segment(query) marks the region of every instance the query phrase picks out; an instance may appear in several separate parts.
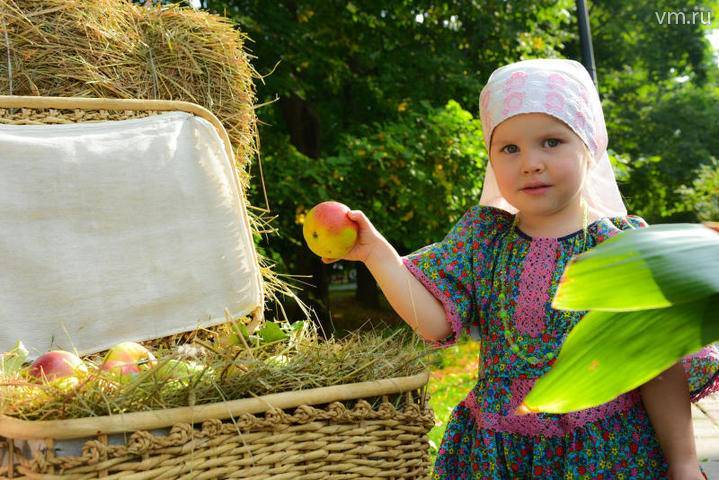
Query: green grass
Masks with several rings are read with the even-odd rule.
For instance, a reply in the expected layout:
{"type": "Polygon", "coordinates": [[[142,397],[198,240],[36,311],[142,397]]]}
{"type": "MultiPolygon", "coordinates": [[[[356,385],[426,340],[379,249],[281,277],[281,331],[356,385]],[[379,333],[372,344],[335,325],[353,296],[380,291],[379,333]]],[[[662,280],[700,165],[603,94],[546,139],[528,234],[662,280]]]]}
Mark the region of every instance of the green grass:
{"type": "MultiPolygon", "coordinates": [[[[429,432],[430,448],[430,461],[433,465],[452,410],[467,394],[477,382],[480,343],[464,338],[455,345],[435,352],[431,358],[431,375],[428,386],[431,407],[435,413],[435,427],[429,432]]],[[[330,299],[330,304],[336,336],[359,329],[377,328],[382,329],[405,325],[403,321],[391,308],[384,297],[380,295],[380,309],[373,309],[360,305],[354,299],[354,291],[332,291],[330,299]]]]}
{"type": "Polygon", "coordinates": [[[465,339],[455,345],[439,351],[434,354],[430,380],[428,386],[430,397],[430,405],[435,413],[435,427],[429,432],[430,446],[430,460],[433,465],[451,413],[457,404],[462,401],[476,383],[478,375],[478,364],[480,343],[465,339]]]}

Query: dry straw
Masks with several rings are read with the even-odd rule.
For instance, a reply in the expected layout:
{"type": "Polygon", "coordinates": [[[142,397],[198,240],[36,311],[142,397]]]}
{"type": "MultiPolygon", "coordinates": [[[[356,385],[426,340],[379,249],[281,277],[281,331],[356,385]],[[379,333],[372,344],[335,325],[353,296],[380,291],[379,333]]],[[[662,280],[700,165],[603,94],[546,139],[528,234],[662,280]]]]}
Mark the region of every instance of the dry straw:
{"type": "MultiPolygon", "coordinates": [[[[247,38],[224,18],[180,6],[145,7],[122,0],[0,0],[0,94],[43,96],[181,100],[203,105],[215,114],[223,124],[230,137],[243,189],[248,190],[251,161],[259,156],[253,79],[261,78],[249,63],[250,55],[243,49],[247,38]]],[[[320,342],[310,322],[291,342],[252,346],[238,337],[239,345],[222,344],[231,335],[226,326],[168,337],[151,342],[162,362],[181,358],[196,347],[204,354],[195,361],[201,367],[184,381],[160,381],[153,368],[127,383],[93,368],[74,390],[39,384],[22,377],[2,379],[0,409],[4,414],[28,420],[74,418],[195,405],[275,393],[412,375],[426,370],[421,342],[398,335],[386,338],[374,333],[352,335],[345,339],[320,342]]],[[[260,255],[260,265],[265,281],[266,297],[276,299],[275,292],[297,299],[292,285],[275,273],[260,255]]],[[[248,206],[254,234],[269,233],[267,210],[248,206]]],[[[99,357],[89,360],[97,366],[99,357]]]]}
{"type": "MultiPolygon", "coordinates": [[[[176,345],[158,351],[158,365],[135,376],[122,376],[100,370],[101,357],[88,358],[89,369],[87,374],[79,374],[78,386],[69,388],[61,382],[39,382],[25,374],[3,379],[0,385],[0,412],[24,420],[52,420],[78,418],[206,404],[232,399],[255,397],[275,393],[301,390],[415,375],[427,369],[425,358],[428,353],[420,339],[403,329],[387,335],[376,332],[356,332],[342,339],[332,339],[320,342],[314,324],[307,322],[293,329],[287,339],[266,343],[236,340],[234,345],[226,344],[227,338],[234,338],[226,324],[218,330],[200,332],[191,344],[176,345]],[[180,368],[168,368],[179,360],[197,366],[188,372],[180,368]]],[[[380,404],[379,397],[370,403],[380,404]]],[[[402,395],[395,399],[401,403],[402,395]]]]}
{"type": "MultiPolygon", "coordinates": [[[[229,134],[242,187],[247,192],[252,161],[259,155],[254,79],[262,79],[250,63],[251,55],[244,49],[248,38],[224,17],[175,5],[146,7],[123,0],[0,0],[0,95],[16,95],[175,100],[188,101],[204,106],[218,117],[229,134]]],[[[265,283],[265,297],[274,300],[284,295],[297,301],[305,314],[310,314],[294,293],[297,287],[290,283],[290,276],[279,275],[267,259],[259,254],[259,263],[265,283]]],[[[252,231],[257,235],[275,232],[270,225],[269,204],[265,193],[266,209],[247,204],[252,231]]],[[[261,167],[259,163],[260,180],[264,191],[261,167]]]]}

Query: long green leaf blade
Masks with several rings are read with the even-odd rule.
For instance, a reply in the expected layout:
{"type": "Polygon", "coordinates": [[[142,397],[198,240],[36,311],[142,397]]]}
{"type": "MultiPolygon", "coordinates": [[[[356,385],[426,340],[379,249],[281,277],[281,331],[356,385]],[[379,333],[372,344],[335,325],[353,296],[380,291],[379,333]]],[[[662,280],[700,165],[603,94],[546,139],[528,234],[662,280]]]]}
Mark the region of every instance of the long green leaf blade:
{"type": "Polygon", "coordinates": [[[530,410],[551,413],[566,413],[596,406],[609,401],[645,383],[671,366],[684,356],[699,350],[706,344],[718,339],[716,311],[719,307],[719,294],[711,297],[685,304],[662,309],[631,312],[607,312],[595,311],[587,313],[568,335],[555,364],[550,371],[540,378],[524,400],[525,404],[530,410]]]}
{"type": "Polygon", "coordinates": [[[577,310],[629,311],[661,308],[702,299],[719,292],[719,233],[702,225],[694,224],[663,224],[635,230],[629,230],[600,244],[589,251],[572,259],[563,274],[552,304],[554,309],[577,310]]]}

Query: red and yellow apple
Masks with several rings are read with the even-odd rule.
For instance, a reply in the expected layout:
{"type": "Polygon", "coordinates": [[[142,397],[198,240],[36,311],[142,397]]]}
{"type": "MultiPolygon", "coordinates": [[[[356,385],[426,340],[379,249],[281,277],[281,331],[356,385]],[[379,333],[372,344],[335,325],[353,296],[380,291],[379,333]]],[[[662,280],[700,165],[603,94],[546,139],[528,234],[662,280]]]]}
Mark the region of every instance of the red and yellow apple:
{"type": "Polygon", "coordinates": [[[134,342],[123,342],[112,347],[107,353],[101,366],[101,370],[108,371],[122,375],[131,375],[139,373],[142,369],[146,369],[154,366],[157,362],[153,354],[146,347],[134,342]]]}
{"type": "Polygon", "coordinates": [[[303,233],[306,243],[312,252],[319,256],[327,258],[342,258],[352,250],[357,240],[359,227],[356,222],[350,220],[347,214],[350,210],[346,205],[335,201],[327,201],[316,205],[305,215],[303,233]]]}
{"type": "Polygon", "coordinates": [[[30,367],[29,374],[36,378],[51,381],[67,377],[73,377],[79,373],[87,373],[87,368],[80,358],[72,353],[65,351],[57,350],[48,352],[42,355],[35,360],[30,367]]]}
{"type": "Polygon", "coordinates": [[[130,375],[137,374],[141,371],[137,364],[118,360],[107,360],[109,361],[104,361],[101,367],[102,370],[122,375],[130,375]]]}

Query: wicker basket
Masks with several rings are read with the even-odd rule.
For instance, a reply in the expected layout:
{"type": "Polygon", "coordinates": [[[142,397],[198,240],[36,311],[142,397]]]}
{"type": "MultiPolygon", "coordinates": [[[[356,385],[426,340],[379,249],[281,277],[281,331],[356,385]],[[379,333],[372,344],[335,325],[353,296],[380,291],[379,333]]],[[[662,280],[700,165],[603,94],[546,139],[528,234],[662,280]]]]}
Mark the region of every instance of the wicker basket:
{"type": "Polygon", "coordinates": [[[214,404],[111,416],[57,421],[23,421],[0,415],[0,442],[8,457],[5,478],[39,479],[88,479],[92,478],[151,479],[197,478],[290,479],[425,479],[429,470],[427,433],[434,424],[433,414],[427,405],[426,385],[428,373],[414,376],[275,394],[214,404]],[[369,401],[380,398],[382,402],[374,409],[369,401]]]}
{"type": "MultiPolygon", "coordinates": [[[[45,479],[88,479],[92,478],[143,479],[205,479],[230,478],[288,480],[331,479],[425,479],[429,473],[428,432],[434,425],[434,415],[427,402],[426,384],[429,378],[427,372],[414,376],[288,392],[212,404],[110,416],[52,421],[25,421],[0,415],[0,478],[45,479]]],[[[216,127],[232,159],[232,150],[225,130],[215,116],[200,106],[187,102],[43,97],[0,97],[0,124],[41,124],[104,121],[148,116],[163,111],[183,111],[203,117],[216,127]]],[[[262,322],[262,308],[256,308],[250,330],[262,322]]]]}

